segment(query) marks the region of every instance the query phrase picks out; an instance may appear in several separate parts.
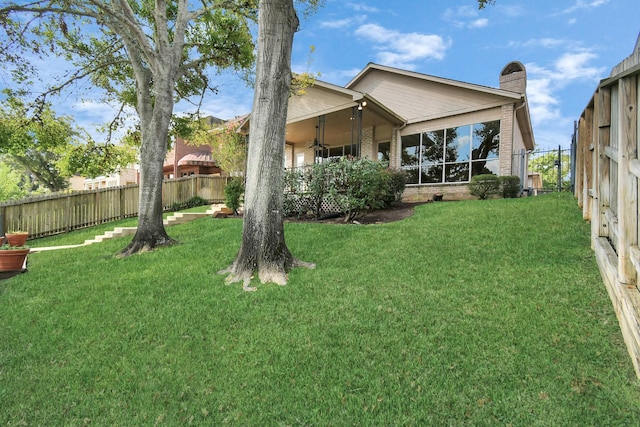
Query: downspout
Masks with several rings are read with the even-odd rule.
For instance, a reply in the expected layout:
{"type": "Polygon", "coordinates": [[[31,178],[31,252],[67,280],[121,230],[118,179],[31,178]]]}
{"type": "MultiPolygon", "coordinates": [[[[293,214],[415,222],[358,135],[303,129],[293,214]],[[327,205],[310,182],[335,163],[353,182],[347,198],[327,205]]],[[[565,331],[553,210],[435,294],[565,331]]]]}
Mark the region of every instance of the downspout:
{"type": "MultiPolygon", "coordinates": [[[[524,147],[521,151],[522,156],[520,170],[521,168],[520,190],[520,194],[522,194],[524,189],[524,181],[527,176],[528,178],[528,162],[525,162],[525,150],[524,147]]],[[[525,107],[526,103],[525,99],[521,99],[522,102],[520,106],[516,107],[513,112],[513,123],[515,124],[517,121],[517,111],[525,107]]],[[[511,171],[513,174],[513,144],[515,137],[515,126],[512,126],[512,149],[510,154],[511,158],[511,171]]]]}

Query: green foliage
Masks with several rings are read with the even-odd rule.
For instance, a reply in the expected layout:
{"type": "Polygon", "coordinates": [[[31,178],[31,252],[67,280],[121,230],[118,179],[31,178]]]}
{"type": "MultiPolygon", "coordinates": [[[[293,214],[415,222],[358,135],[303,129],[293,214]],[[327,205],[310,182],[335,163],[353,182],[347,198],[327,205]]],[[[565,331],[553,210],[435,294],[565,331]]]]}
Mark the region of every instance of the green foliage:
{"type": "Polygon", "coordinates": [[[510,175],[512,176],[499,176],[500,184],[500,188],[501,194],[503,198],[515,198],[519,196],[520,190],[520,178],[517,176],[510,175]]]}
{"type": "Polygon", "coordinates": [[[355,159],[343,158],[338,161],[315,164],[306,168],[304,173],[297,169],[285,171],[285,215],[304,214],[311,210],[317,219],[323,212],[322,206],[324,202],[331,201],[338,205],[347,222],[358,217],[362,211],[369,209],[381,209],[400,199],[406,183],[406,176],[403,172],[391,170],[380,162],[367,159],[355,159]]]}
{"type": "Polygon", "coordinates": [[[211,147],[212,156],[224,174],[231,176],[243,176],[246,170],[247,152],[248,148],[247,137],[237,132],[237,127],[241,122],[238,120],[231,120],[225,123],[209,125],[204,119],[192,121],[190,125],[185,128],[186,134],[182,136],[188,139],[189,144],[200,145],[206,144],[211,147]]]}
{"type": "Polygon", "coordinates": [[[306,186],[306,193],[303,197],[301,206],[304,208],[304,202],[306,201],[308,205],[312,210],[316,219],[318,219],[322,212],[322,203],[328,194],[330,182],[330,174],[328,168],[327,163],[316,163],[305,169],[304,178],[306,186]]]}
{"type": "Polygon", "coordinates": [[[407,171],[388,168],[383,170],[383,174],[388,175],[385,179],[388,183],[388,190],[385,197],[384,196],[385,205],[390,205],[395,202],[399,202],[401,199],[405,189],[408,178],[407,171]]]}
{"type": "MultiPolygon", "coordinates": [[[[311,167],[306,170],[301,168],[286,169],[283,176],[284,182],[284,191],[283,206],[284,216],[291,216],[295,215],[300,216],[304,215],[311,210],[310,206],[311,196],[304,190],[305,180],[305,173],[310,171],[311,167]]],[[[309,186],[310,193],[312,190],[310,186],[309,186]]]]}
{"type": "Polygon", "coordinates": [[[98,144],[90,140],[88,143],[75,145],[69,149],[59,163],[61,168],[67,175],[76,174],[86,177],[93,178],[103,175],[106,176],[117,172],[123,167],[135,163],[137,159],[137,152],[135,148],[128,146],[110,144],[112,143],[98,144]]]}
{"type": "MultiPolygon", "coordinates": [[[[254,45],[249,25],[257,16],[257,1],[231,2],[223,4],[216,2],[201,2],[200,8],[180,8],[177,1],[167,1],[165,11],[156,11],[154,2],[140,0],[127,2],[134,19],[124,18],[128,14],[118,2],[89,2],[81,0],[63,1],[48,0],[27,5],[8,3],[2,7],[0,25],[6,35],[0,54],[5,65],[10,68],[15,80],[28,88],[34,81],[41,81],[34,75],[35,70],[28,62],[29,54],[44,58],[50,55],[63,57],[76,69],[53,81],[49,89],[41,99],[69,88],[79,80],[89,78],[92,87],[104,89],[104,101],[116,101],[124,105],[138,107],[136,83],[135,71],[147,70],[149,77],[158,71],[155,55],[174,55],[169,49],[184,43],[183,54],[180,60],[178,78],[172,90],[178,100],[202,95],[208,91],[215,93],[215,85],[210,82],[208,70],[212,66],[221,69],[229,68],[248,77],[254,58],[254,45]]],[[[148,79],[150,91],[158,93],[154,85],[160,75],[148,79]]],[[[117,127],[122,123],[117,118],[111,123],[117,127]]],[[[27,93],[29,89],[25,89],[20,93],[27,93]]]]}
{"type": "Polygon", "coordinates": [[[487,5],[491,5],[495,4],[495,0],[478,0],[478,8],[480,9],[484,9],[487,5]]]}
{"type": "Polygon", "coordinates": [[[207,200],[199,196],[194,196],[185,203],[185,208],[189,209],[195,207],[208,205],[209,203],[207,200]]]}
{"type": "Polygon", "coordinates": [[[42,106],[40,110],[31,115],[27,106],[19,100],[11,98],[0,109],[0,153],[10,156],[12,160],[20,165],[43,186],[52,191],[59,191],[65,189],[68,185],[66,178],[71,174],[61,166],[61,160],[70,149],[77,134],[73,128],[69,117],[56,117],[51,105],[47,104],[42,106]]]}
{"type": "Polygon", "coordinates": [[[2,161],[2,157],[0,157],[0,202],[20,199],[26,196],[27,192],[21,184],[23,184],[23,176],[20,172],[13,168],[6,162],[2,161]]]}
{"type": "MultiPolygon", "coordinates": [[[[548,190],[555,190],[558,186],[558,167],[556,164],[558,157],[557,151],[552,151],[541,155],[535,152],[531,156],[529,163],[529,170],[533,173],[538,173],[541,177],[543,189],[548,190]]],[[[561,158],[562,165],[561,178],[561,184],[564,189],[570,188],[571,183],[570,178],[570,155],[562,153],[561,158]]]]}
{"type": "Polygon", "coordinates": [[[208,205],[209,203],[207,200],[199,196],[194,196],[186,202],[182,203],[176,202],[172,203],[171,207],[171,211],[175,212],[186,209],[191,209],[195,207],[208,205]]]}
{"type": "Polygon", "coordinates": [[[225,197],[225,205],[235,213],[233,214],[237,214],[242,202],[242,196],[244,192],[244,178],[234,177],[229,180],[226,185],[224,189],[225,197]]]}
{"type": "Polygon", "coordinates": [[[473,176],[469,184],[470,194],[478,197],[482,200],[486,199],[491,196],[498,193],[500,188],[500,181],[498,176],[490,174],[482,174],[473,176]]]}

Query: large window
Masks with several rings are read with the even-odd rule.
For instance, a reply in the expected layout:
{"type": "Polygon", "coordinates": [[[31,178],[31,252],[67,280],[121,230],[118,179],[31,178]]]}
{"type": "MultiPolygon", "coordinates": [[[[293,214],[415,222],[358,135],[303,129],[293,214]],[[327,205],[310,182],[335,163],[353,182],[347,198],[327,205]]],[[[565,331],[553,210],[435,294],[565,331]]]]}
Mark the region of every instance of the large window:
{"type": "Polygon", "coordinates": [[[486,122],[404,136],[401,141],[402,146],[401,167],[409,173],[408,184],[418,184],[468,182],[472,176],[480,174],[498,174],[499,160],[500,122],[496,121],[486,122]]]}

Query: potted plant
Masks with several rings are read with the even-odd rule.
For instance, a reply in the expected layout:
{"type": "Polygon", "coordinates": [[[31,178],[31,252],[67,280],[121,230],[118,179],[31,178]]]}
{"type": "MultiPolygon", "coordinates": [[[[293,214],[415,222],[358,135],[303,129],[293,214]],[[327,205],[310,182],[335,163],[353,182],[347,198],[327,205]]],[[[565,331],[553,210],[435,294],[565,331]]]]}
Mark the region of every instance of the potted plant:
{"type": "Polygon", "coordinates": [[[12,246],[6,242],[0,248],[0,272],[20,271],[25,269],[27,255],[30,250],[28,246],[12,246]]]}
{"type": "Polygon", "coordinates": [[[25,246],[28,235],[28,232],[19,230],[13,230],[15,231],[10,231],[5,234],[5,237],[9,245],[14,246],[25,246]]]}

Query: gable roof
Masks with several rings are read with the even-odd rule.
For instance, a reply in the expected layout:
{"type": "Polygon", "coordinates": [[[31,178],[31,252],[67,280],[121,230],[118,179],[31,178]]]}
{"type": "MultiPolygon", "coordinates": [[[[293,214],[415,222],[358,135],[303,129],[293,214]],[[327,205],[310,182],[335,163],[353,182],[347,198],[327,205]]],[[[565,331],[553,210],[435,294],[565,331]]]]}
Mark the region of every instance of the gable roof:
{"type": "Polygon", "coordinates": [[[354,77],[345,87],[353,89],[373,70],[377,70],[410,77],[425,81],[447,85],[454,87],[476,91],[494,95],[502,96],[516,100],[521,99],[521,95],[514,92],[496,88],[444,78],[407,70],[377,64],[370,62],[367,66],[354,77]]]}

